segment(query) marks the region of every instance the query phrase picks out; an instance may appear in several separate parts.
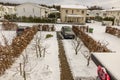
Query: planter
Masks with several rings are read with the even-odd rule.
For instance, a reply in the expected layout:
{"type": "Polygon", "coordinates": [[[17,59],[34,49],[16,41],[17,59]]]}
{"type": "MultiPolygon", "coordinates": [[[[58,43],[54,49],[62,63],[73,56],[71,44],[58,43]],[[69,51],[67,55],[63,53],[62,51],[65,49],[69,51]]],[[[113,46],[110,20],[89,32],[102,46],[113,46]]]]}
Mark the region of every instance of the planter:
{"type": "Polygon", "coordinates": [[[93,28],[89,28],[89,33],[93,33],[93,28]]]}

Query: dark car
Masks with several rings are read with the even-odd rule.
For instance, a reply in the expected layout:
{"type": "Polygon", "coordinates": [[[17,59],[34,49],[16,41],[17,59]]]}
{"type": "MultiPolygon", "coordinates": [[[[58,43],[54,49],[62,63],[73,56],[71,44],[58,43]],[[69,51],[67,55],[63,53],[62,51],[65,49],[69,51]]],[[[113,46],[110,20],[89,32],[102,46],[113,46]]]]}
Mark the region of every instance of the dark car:
{"type": "Polygon", "coordinates": [[[73,31],[71,30],[73,29],[68,26],[64,26],[61,28],[61,32],[64,38],[67,39],[74,39],[75,37],[75,35],[73,31]]]}
{"type": "Polygon", "coordinates": [[[17,31],[17,36],[20,36],[24,30],[24,28],[17,28],[17,29],[16,33],[17,31]]]}
{"type": "Polygon", "coordinates": [[[24,30],[26,29],[26,30],[31,28],[28,26],[18,26],[16,33],[17,33],[17,36],[21,35],[24,30]]]}

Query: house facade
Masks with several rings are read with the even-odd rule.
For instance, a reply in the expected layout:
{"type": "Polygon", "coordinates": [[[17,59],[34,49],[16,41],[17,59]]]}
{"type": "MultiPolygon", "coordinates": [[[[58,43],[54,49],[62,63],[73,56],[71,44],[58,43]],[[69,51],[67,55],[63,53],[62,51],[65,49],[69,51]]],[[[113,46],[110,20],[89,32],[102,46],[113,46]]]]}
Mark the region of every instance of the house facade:
{"type": "Polygon", "coordinates": [[[0,5],[0,18],[4,17],[4,16],[5,12],[4,14],[4,9],[3,5],[0,5]]]}
{"type": "Polygon", "coordinates": [[[35,3],[24,3],[16,7],[16,13],[17,17],[23,17],[21,16],[30,17],[30,16],[33,17],[41,17],[42,18],[47,16],[47,11],[46,13],[47,9],[47,8],[41,6],[35,3]]]}
{"type": "Polygon", "coordinates": [[[74,23],[85,24],[86,16],[87,11],[87,7],[86,7],[79,5],[61,5],[60,10],[61,22],[66,23],[74,23]]]}
{"type": "Polygon", "coordinates": [[[4,6],[4,7],[5,14],[12,15],[10,14],[15,14],[16,13],[15,6],[4,6]]]}
{"type": "Polygon", "coordinates": [[[107,16],[106,11],[107,10],[87,10],[87,17],[90,18],[95,18],[97,16],[101,16],[99,17],[105,18],[107,16]]]}
{"type": "Polygon", "coordinates": [[[120,8],[112,8],[114,9],[110,9],[106,11],[107,13],[107,17],[113,17],[114,19],[114,25],[120,25],[120,8]]]}
{"type": "Polygon", "coordinates": [[[8,15],[15,14],[16,10],[15,12],[15,6],[10,6],[0,5],[0,17],[4,17],[4,15],[8,15]]]}

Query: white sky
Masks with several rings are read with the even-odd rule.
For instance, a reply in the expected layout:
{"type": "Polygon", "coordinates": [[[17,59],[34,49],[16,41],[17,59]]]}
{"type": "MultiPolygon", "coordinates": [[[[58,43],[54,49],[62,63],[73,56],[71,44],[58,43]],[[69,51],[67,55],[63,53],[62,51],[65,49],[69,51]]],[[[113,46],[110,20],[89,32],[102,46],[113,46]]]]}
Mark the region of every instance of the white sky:
{"type": "Polygon", "coordinates": [[[98,5],[103,7],[106,8],[116,7],[120,7],[120,0],[0,0],[0,1],[7,2],[12,2],[16,3],[17,2],[18,3],[31,2],[42,4],[47,4],[51,5],[56,4],[79,4],[83,5],[88,6],[98,5]]]}

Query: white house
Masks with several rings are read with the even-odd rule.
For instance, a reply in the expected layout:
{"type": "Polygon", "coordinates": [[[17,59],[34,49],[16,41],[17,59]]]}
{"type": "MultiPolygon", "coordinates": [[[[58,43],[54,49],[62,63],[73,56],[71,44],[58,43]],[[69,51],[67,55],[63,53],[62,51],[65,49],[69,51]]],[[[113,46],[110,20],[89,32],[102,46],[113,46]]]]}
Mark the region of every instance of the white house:
{"type": "Polygon", "coordinates": [[[14,14],[16,13],[15,6],[3,6],[4,8],[5,13],[9,15],[14,14]]]}
{"type": "Polygon", "coordinates": [[[114,19],[114,25],[120,25],[120,8],[112,8],[114,9],[110,9],[106,11],[107,13],[108,18],[109,17],[113,17],[114,19]]]}
{"type": "Polygon", "coordinates": [[[93,17],[93,18],[97,16],[99,16],[103,18],[107,17],[106,16],[106,10],[87,10],[87,17],[93,17]]]}
{"type": "Polygon", "coordinates": [[[87,11],[87,7],[79,5],[61,5],[60,7],[61,21],[64,23],[76,23],[85,24],[86,17],[87,11]]]}
{"type": "Polygon", "coordinates": [[[8,15],[15,14],[15,6],[10,6],[0,5],[0,17],[2,17],[3,19],[4,15],[8,15]]]}
{"type": "Polygon", "coordinates": [[[42,17],[40,18],[45,17],[47,16],[47,11],[46,13],[47,9],[48,8],[40,6],[39,4],[33,3],[24,3],[18,6],[16,6],[16,13],[17,17],[23,16],[30,17],[28,16],[37,17],[42,17]]]}
{"type": "Polygon", "coordinates": [[[4,16],[5,12],[4,14],[4,9],[3,5],[0,5],[0,18],[4,16]]]}

